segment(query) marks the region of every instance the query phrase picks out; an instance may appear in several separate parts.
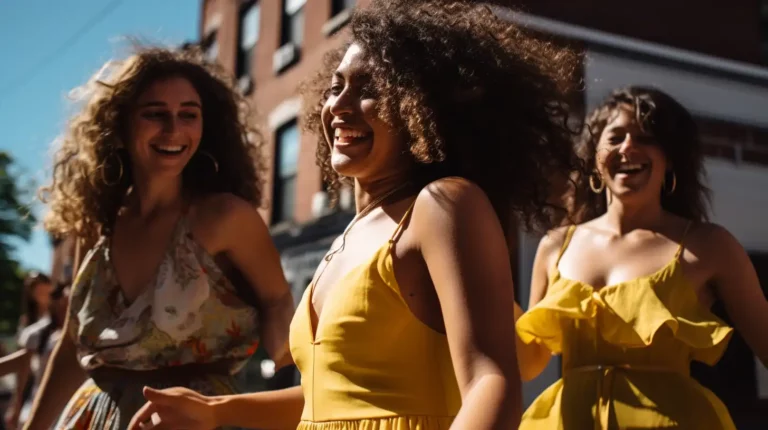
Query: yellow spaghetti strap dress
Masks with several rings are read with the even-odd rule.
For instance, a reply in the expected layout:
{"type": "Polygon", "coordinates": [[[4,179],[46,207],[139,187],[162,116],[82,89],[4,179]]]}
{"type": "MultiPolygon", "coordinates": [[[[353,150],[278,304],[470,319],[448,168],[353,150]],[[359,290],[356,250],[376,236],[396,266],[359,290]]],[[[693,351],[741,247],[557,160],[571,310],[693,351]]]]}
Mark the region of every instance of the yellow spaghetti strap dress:
{"type": "Polygon", "coordinates": [[[334,286],[319,318],[315,335],[310,317],[313,286],[309,286],[302,299],[290,327],[290,346],[293,357],[300,372],[305,402],[299,430],[419,430],[448,429],[460,408],[461,400],[451,360],[446,336],[429,328],[413,315],[402,296],[393,271],[392,249],[413,206],[406,213],[389,241],[376,251],[369,260],[351,271],[334,286]]]}
{"type": "MultiPolygon", "coordinates": [[[[693,289],[684,278],[680,262],[683,246],[682,242],[673,260],[654,274],[598,289],[587,284],[562,277],[555,263],[546,297],[517,321],[517,331],[524,343],[538,342],[557,354],[562,354],[562,378],[543,392],[525,412],[520,429],[570,430],[575,429],[647,429],[736,430],[726,408],[716,396],[689,376],[690,361],[695,359],[712,365],[717,362],[726,348],[732,329],[700,305],[693,289]]],[[[570,227],[557,260],[558,264],[570,241],[575,227],[570,227]]]]}

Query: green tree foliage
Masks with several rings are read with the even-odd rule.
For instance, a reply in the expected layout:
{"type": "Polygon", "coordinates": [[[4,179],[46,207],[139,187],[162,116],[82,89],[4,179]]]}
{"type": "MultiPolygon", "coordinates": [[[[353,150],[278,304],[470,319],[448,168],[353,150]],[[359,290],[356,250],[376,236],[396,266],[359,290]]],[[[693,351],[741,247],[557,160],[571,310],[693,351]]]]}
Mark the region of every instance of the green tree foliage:
{"type": "Polygon", "coordinates": [[[22,203],[22,197],[25,193],[19,175],[15,173],[13,167],[14,161],[10,154],[0,151],[0,336],[14,333],[22,311],[20,307],[24,272],[19,262],[15,260],[13,255],[15,250],[14,242],[21,240],[26,241],[30,239],[35,220],[30,211],[28,206],[22,203]]]}

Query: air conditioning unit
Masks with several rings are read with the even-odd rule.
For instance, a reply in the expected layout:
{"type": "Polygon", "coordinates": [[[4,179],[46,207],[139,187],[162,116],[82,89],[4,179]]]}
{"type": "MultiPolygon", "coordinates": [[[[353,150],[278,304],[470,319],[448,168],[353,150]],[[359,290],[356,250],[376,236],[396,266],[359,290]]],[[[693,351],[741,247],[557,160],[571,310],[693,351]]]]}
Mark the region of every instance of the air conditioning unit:
{"type": "Polygon", "coordinates": [[[315,218],[318,218],[325,215],[329,212],[329,197],[327,193],[323,191],[319,191],[314,194],[312,198],[311,209],[312,216],[315,218]]]}

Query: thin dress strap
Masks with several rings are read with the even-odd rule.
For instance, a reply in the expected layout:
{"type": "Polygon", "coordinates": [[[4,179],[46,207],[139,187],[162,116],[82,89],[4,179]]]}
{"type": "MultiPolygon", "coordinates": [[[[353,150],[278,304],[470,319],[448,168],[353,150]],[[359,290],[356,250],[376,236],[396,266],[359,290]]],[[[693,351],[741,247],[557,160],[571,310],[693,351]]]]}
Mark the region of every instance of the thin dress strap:
{"type": "Polygon", "coordinates": [[[693,224],[693,220],[689,220],[684,231],[679,244],[677,251],[675,255],[675,260],[679,260],[684,250],[684,244],[687,234],[689,231],[692,224],[693,224]]]}
{"type": "Polygon", "coordinates": [[[576,229],[576,225],[572,225],[567,229],[565,238],[558,255],[555,264],[555,268],[559,267],[559,263],[569,244],[571,240],[576,229]]]}
{"type": "Polygon", "coordinates": [[[413,201],[401,219],[391,237],[389,240],[390,247],[396,243],[402,233],[404,226],[412,212],[416,202],[416,197],[413,201]]]}

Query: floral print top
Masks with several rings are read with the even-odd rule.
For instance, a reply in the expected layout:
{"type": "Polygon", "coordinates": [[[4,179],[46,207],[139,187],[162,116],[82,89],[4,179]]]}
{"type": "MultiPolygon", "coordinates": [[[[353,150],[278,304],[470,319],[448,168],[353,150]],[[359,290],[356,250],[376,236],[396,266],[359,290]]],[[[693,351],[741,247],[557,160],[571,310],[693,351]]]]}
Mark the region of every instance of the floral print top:
{"type": "Polygon", "coordinates": [[[110,239],[103,236],[85,258],[73,285],[71,296],[69,334],[76,341],[79,363],[87,370],[106,365],[134,370],[147,370],[192,363],[206,363],[227,360],[232,362],[231,373],[239,371],[258,346],[258,324],[257,311],[252,301],[243,297],[206,251],[189,232],[186,219],[182,216],[175,229],[171,243],[160,264],[154,280],[133,303],[127,304],[118,285],[110,257],[110,239]]]}

